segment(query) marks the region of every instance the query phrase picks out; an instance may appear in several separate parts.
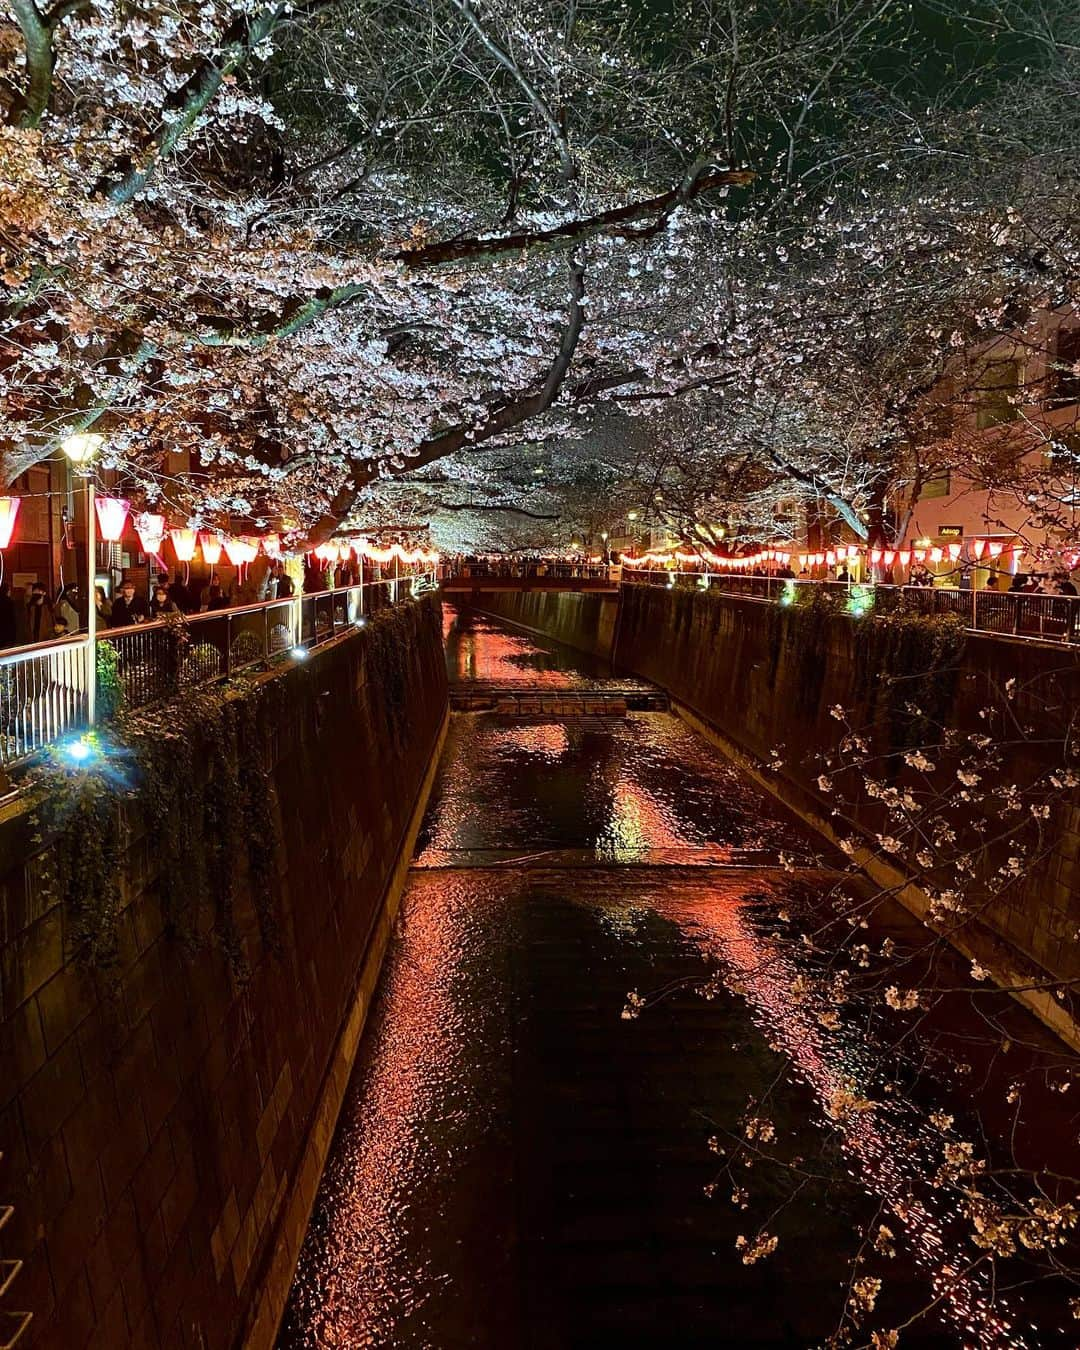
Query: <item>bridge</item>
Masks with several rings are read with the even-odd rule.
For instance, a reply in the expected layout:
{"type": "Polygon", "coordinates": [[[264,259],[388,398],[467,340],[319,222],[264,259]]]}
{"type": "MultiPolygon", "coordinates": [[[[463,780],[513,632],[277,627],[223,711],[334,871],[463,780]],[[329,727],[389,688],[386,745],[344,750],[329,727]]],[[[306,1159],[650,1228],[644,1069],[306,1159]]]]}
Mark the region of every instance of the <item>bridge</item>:
{"type": "Polygon", "coordinates": [[[442,591],[447,596],[469,596],[477,593],[545,591],[617,593],[622,577],[622,568],[616,565],[570,564],[555,563],[543,564],[521,564],[508,561],[501,563],[462,564],[442,579],[442,591]]]}

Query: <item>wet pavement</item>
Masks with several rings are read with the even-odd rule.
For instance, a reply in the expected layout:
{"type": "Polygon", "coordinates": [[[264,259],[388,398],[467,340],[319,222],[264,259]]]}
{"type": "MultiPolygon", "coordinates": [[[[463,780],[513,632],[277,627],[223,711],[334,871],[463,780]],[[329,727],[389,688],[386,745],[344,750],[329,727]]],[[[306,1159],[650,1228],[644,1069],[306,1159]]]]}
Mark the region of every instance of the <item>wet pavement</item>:
{"type": "MultiPolygon", "coordinates": [[[[860,1022],[825,1028],[820,1007],[792,1000],[793,981],[829,958],[797,940],[835,901],[835,859],[670,713],[518,724],[489,714],[455,715],[395,937],[338,1128],[280,1338],[280,1346],[522,1349],[819,1346],[837,1329],[857,1242],[852,1227],[887,1220],[897,1234],[894,1257],[871,1252],[860,1270],[885,1279],[876,1311],[850,1344],[866,1344],[873,1328],[896,1328],[931,1301],[935,1310],[903,1332],[899,1346],[1035,1347],[1077,1344],[1060,1319],[1061,1292],[1039,1283],[990,1298],[991,1273],[929,1181],[942,1151],[929,1114],[947,1108],[976,1136],[1018,1129],[1000,1109],[1004,1071],[970,1047],[970,1012],[957,1008],[951,1031],[973,1069],[959,1082],[954,1063],[923,1065],[901,1100],[890,1101],[874,1029],[860,1022]],[[749,1099],[771,1089],[770,1115],[793,1170],[750,1169],[738,1204],[715,1151],[732,1142],[749,1099]],[[879,1103],[838,1130],[827,1114],[838,1090],[853,1086],[879,1103]],[[735,1243],[765,1226],[781,1240],[769,1259],[744,1266],[735,1243]],[[651,1004],[633,1020],[622,1017],[631,990],[651,1004]]],[[[447,655],[452,678],[508,679],[560,688],[608,677],[600,664],[475,617],[450,628],[447,655]]],[[[1015,1039],[1008,1075],[1043,1072],[1056,1052],[1015,1006],[1000,998],[992,1011],[1015,1039]]],[[[919,947],[921,931],[899,908],[878,912],[869,939],[919,947]]],[[[1040,1101],[1038,1130],[1072,1146],[1077,1127],[1057,1095],[1040,1101]]]]}

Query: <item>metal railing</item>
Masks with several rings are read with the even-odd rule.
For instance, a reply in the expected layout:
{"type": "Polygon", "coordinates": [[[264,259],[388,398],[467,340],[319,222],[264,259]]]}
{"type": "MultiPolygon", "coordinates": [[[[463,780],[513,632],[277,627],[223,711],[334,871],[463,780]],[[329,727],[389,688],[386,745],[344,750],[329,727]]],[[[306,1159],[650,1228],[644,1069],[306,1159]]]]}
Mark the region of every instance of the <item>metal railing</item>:
{"type": "Polygon", "coordinates": [[[482,561],[462,564],[447,574],[445,580],[486,578],[503,579],[534,578],[579,579],[598,579],[618,581],[622,570],[619,565],[563,562],[530,563],[508,561],[482,561]]]}
{"type": "MultiPolygon", "coordinates": [[[[145,707],[194,687],[227,678],[296,648],[311,649],[357,626],[368,615],[437,586],[437,576],[431,569],[343,588],[158,620],[97,633],[96,645],[99,699],[106,648],[125,710],[145,707]]],[[[0,766],[10,766],[87,726],[87,638],[74,636],[0,653],[0,766]]]]}
{"type": "Polygon", "coordinates": [[[1080,641],[1080,597],[1048,594],[932,586],[902,586],[865,582],[844,582],[707,572],[687,573],[658,569],[626,569],[623,576],[623,583],[683,588],[695,586],[765,602],[778,602],[783,598],[796,600],[802,588],[817,587],[855,597],[877,612],[892,612],[899,609],[926,614],[953,614],[962,620],[970,631],[1004,636],[1067,643],[1080,641]]]}

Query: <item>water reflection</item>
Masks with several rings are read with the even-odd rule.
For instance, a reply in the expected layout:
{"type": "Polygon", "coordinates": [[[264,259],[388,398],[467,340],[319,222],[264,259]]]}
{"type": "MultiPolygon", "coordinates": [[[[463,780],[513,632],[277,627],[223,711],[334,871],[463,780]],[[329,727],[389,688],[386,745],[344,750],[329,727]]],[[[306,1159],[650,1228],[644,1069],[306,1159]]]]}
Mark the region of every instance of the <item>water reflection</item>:
{"type": "Polygon", "coordinates": [[[776,862],[782,852],[809,864],[817,853],[799,826],[741,777],[733,767],[673,715],[641,713],[601,722],[513,724],[489,714],[467,714],[454,718],[431,807],[421,835],[417,863],[422,866],[443,865],[483,851],[586,849],[596,861],[776,862]]]}
{"type": "MultiPolygon", "coordinates": [[[[481,682],[505,687],[523,685],[546,689],[592,688],[612,676],[611,664],[598,658],[502,625],[475,611],[443,604],[443,624],[449,677],[452,683],[481,682]]],[[[621,684],[643,685],[640,680],[620,680],[621,684]]]]}
{"type": "MultiPolygon", "coordinates": [[[[829,906],[813,840],[674,717],[646,713],[604,723],[508,722],[489,714],[455,716],[410,885],[297,1273],[280,1345],[509,1350],[652,1350],[820,1345],[836,1328],[857,1224],[883,1217],[897,1233],[897,1256],[866,1265],[886,1280],[873,1326],[895,1327],[936,1299],[934,1314],[904,1332],[899,1346],[1043,1347],[1075,1345],[1046,1287],[1020,1284],[989,1309],[990,1274],[930,1183],[942,1145],[929,1113],[945,1109],[970,1138],[1071,1146],[1077,1129],[1058,1094],[1044,1094],[1022,1123],[981,1106],[1002,1099],[1007,1076],[1034,1072],[1037,1056],[1013,1048],[1008,1066],[977,1062],[968,1079],[924,1065],[915,1098],[891,1098],[873,1024],[822,1025],[816,996],[794,1001],[791,984],[826,958],[799,940],[829,906]],[[717,1172],[704,1140],[733,1127],[749,1100],[771,1090],[770,1109],[786,1152],[813,1161],[793,1202],[772,1220],[783,1193],[776,1177],[760,1176],[748,1213],[705,1193],[717,1172]],[[734,1242],[766,1221],[782,1240],[773,1258],[749,1268],[739,1263],[734,1242]],[[851,1086],[877,1103],[836,1129],[828,1114],[838,1088],[851,1086]],[[633,1023],[619,1017],[629,989],[668,995],[633,1023]],[[723,979],[711,1000],[696,991],[719,969],[723,979]],[[801,864],[794,874],[779,866],[781,854],[801,864]]],[[[900,909],[881,912],[866,940],[916,944],[922,931],[900,909]]],[[[1003,1000],[992,1012],[1021,1041],[1036,1035],[1020,1010],[1003,1000]]],[[[493,633],[476,660],[489,672],[520,639],[493,633]]],[[[948,1012],[957,1043],[971,1059],[972,1014],[965,1005],[948,1012]]],[[[938,957],[941,980],[954,980],[958,963],[938,957]]]]}

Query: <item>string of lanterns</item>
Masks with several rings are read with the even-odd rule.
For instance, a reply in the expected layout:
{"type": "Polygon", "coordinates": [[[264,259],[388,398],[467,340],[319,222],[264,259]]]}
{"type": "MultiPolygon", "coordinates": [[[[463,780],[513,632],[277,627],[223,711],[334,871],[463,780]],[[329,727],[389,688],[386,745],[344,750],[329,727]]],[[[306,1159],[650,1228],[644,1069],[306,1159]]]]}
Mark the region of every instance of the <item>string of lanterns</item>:
{"type": "MultiPolygon", "coordinates": [[[[824,550],[795,553],[786,548],[769,547],[750,554],[734,556],[718,555],[705,548],[691,553],[677,548],[649,552],[639,557],[621,557],[622,565],[633,568],[666,567],[704,563],[719,570],[744,570],[771,566],[786,566],[796,561],[801,569],[841,566],[861,559],[873,567],[891,568],[898,566],[904,570],[921,563],[961,563],[966,548],[971,562],[992,565],[1005,554],[1017,565],[1027,550],[1021,542],[1008,543],[993,539],[974,538],[942,545],[906,545],[894,548],[839,545],[824,550]]],[[[1080,551],[1068,548],[1061,553],[1075,566],[1080,551]]]]}
{"type": "MultiPolygon", "coordinates": [[[[260,551],[273,562],[283,557],[282,538],[275,532],[260,537],[223,535],[214,531],[200,531],[187,527],[167,528],[164,515],[145,511],[131,514],[129,501],[124,498],[98,494],[94,500],[99,537],[105,542],[116,543],[122,539],[130,516],[144,554],[161,559],[167,536],[177,562],[187,565],[201,552],[203,563],[212,568],[218,565],[223,552],[234,567],[242,568],[254,562],[260,551]]],[[[327,564],[348,560],[352,554],[359,560],[382,564],[397,560],[406,565],[418,563],[435,566],[441,557],[437,551],[420,548],[408,549],[397,543],[383,549],[360,541],[333,541],[318,546],[312,551],[317,559],[327,564]]],[[[20,496],[0,496],[0,553],[11,545],[22,501],[20,496]]]]}

